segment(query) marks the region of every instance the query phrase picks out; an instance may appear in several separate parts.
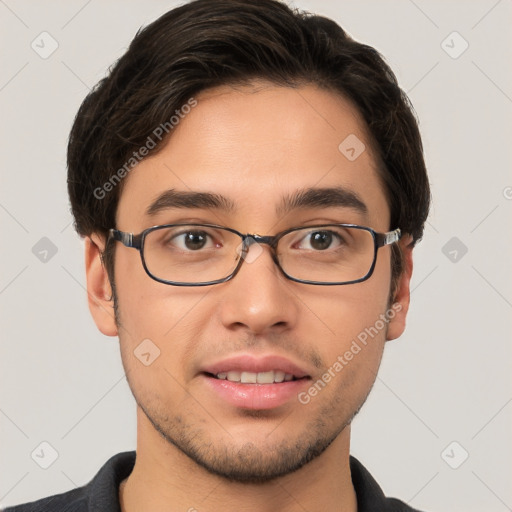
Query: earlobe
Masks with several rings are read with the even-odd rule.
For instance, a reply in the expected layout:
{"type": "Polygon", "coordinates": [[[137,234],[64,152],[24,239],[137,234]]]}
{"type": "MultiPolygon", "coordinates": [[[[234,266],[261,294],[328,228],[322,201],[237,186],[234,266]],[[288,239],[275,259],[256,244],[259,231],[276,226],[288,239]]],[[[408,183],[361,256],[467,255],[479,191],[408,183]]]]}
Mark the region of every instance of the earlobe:
{"type": "Polygon", "coordinates": [[[400,241],[401,249],[403,255],[404,267],[402,274],[398,279],[394,300],[390,311],[388,327],[386,339],[388,341],[398,338],[403,334],[406,326],[406,319],[410,302],[410,283],[412,275],[413,265],[413,260],[412,255],[413,247],[411,243],[412,239],[409,235],[400,241]]]}
{"type": "Polygon", "coordinates": [[[98,328],[102,333],[108,336],[116,336],[118,333],[114,311],[114,303],[112,293],[112,289],[108,275],[103,263],[101,256],[104,246],[104,240],[99,236],[94,234],[85,239],[85,260],[89,309],[98,328]]]}

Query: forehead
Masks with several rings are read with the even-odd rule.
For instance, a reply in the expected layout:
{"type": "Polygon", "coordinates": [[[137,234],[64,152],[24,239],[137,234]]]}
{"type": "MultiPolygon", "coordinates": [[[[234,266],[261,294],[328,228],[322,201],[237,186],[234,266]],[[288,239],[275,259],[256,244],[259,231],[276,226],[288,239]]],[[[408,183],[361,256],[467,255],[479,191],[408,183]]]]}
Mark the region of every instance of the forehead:
{"type": "Polygon", "coordinates": [[[229,220],[250,218],[260,226],[274,224],[277,216],[284,216],[283,205],[299,191],[312,188],[342,188],[361,199],[367,207],[369,223],[378,219],[383,224],[389,216],[383,188],[379,178],[365,123],[353,105],[339,95],[311,86],[291,88],[262,83],[236,88],[225,86],[205,91],[195,97],[197,103],[174,127],[168,142],[158,153],[143,160],[125,178],[117,214],[117,227],[133,229],[148,227],[148,213],[155,201],[166,190],[213,193],[227,198],[230,206],[225,212],[229,220]]]}

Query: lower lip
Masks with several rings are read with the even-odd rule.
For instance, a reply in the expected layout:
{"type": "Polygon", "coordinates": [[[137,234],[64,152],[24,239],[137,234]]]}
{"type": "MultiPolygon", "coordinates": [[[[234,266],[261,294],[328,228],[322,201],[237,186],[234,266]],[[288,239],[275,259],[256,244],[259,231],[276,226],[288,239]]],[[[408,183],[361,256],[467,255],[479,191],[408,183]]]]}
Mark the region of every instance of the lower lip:
{"type": "Polygon", "coordinates": [[[233,382],[223,379],[219,379],[206,375],[202,375],[208,385],[224,400],[235,407],[253,410],[259,410],[272,409],[285,404],[297,396],[302,389],[308,385],[310,379],[305,378],[292,381],[285,381],[281,383],[265,384],[244,384],[237,382],[233,382]]]}

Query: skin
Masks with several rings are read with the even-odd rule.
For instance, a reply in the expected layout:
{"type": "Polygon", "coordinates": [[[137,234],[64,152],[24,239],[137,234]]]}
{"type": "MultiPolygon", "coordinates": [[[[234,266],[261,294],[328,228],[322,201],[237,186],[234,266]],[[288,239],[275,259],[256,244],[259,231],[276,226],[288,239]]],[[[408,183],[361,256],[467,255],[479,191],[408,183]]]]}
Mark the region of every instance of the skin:
{"type": "MultiPolygon", "coordinates": [[[[109,336],[119,336],[123,364],[137,404],[137,460],[132,474],[122,483],[119,494],[123,512],[250,510],[278,511],[329,510],[356,511],[357,507],[349,469],[350,422],[364,402],[376,378],[385,342],[400,336],[405,327],[413,260],[409,236],[400,241],[407,265],[399,281],[395,301],[402,310],[306,406],[293,399],[277,409],[255,412],[229,405],[206,386],[198,373],[203,366],[224,356],[241,353],[283,355],[307,369],[314,383],[350,346],[353,339],[387,310],[391,282],[389,245],[380,249],[373,277],[364,282],[345,286],[315,286],[292,282],[278,272],[267,245],[255,261],[244,264],[233,280],[208,287],[173,287],[153,281],[144,271],[138,251],[118,244],[114,263],[119,312],[118,325],[113,314],[110,284],[100,258],[105,241],[96,233],[86,240],[86,267],[90,309],[99,330],[109,336]],[[160,348],[161,356],[146,368],[132,352],[147,337],[160,348]],[[235,471],[243,481],[230,480],[235,471]]],[[[155,224],[195,221],[225,225],[246,233],[271,234],[307,223],[350,222],[385,232],[398,226],[389,226],[389,210],[365,126],[355,107],[338,95],[308,85],[295,90],[262,83],[237,88],[221,87],[197,95],[198,104],[177,126],[165,147],[157,155],[144,159],[125,179],[117,213],[117,229],[137,233],[155,224]],[[349,209],[331,208],[298,210],[277,218],[274,210],[282,195],[307,187],[341,186],[358,193],[368,207],[367,216],[349,209]],[[149,218],[144,211],[159,194],[169,188],[220,193],[232,199],[239,207],[233,215],[211,210],[167,210],[149,218]],[[349,134],[354,134],[367,145],[361,156],[351,163],[337,148],[349,134]]]]}

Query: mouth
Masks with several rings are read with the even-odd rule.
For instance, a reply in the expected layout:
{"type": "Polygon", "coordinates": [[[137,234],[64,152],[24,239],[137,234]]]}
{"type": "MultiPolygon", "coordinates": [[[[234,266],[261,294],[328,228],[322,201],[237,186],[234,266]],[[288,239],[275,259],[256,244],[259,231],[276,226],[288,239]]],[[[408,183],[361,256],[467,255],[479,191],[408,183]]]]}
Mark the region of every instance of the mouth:
{"type": "Polygon", "coordinates": [[[227,405],[236,409],[269,410],[284,406],[290,407],[298,399],[298,394],[309,386],[312,379],[310,373],[305,367],[303,368],[288,358],[273,354],[261,355],[257,356],[246,353],[232,356],[202,368],[200,373],[208,390],[214,402],[220,400],[219,404],[227,405]]]}
{"type": "Polygon", "coordinates": [[[203,373],[208,377],[220,380],[224,380],[235,383],[246,384],[273,384],[301,380],[309,378],[308,376],[298,377],[290,373],[286,373],[281,370],[272,370],[268,371],[259,372],[243,371],[233,371],[221,372],[214,374],[207,372],[203,373]]]}

